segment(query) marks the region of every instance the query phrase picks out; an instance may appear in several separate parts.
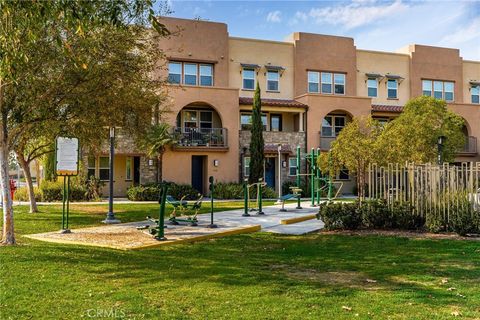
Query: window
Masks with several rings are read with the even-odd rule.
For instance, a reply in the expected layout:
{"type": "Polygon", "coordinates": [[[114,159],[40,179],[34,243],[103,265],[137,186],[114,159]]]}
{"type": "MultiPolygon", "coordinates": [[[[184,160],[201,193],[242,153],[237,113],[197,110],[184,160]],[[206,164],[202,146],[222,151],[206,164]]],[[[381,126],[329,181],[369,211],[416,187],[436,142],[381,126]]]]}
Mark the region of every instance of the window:
{"type": "Polygon", "coordinates": [[[443,99],[443,82],[441,81],[435,81],[433,82],[434,94],[434,98],[439,99],[443,99]]]}
{"type": "Polygon", "coordinates": [[[196,111],[183,111],[183,125],[185,129],[188,128],[197,128],[197,119],[198,119],[196,111]]]}
{"type": "Polygon", "coordinates": [[[454,99],[454,83],[452,82],[444,82],[444,96],[446,101],[452,102],[454,99]]]}
{"type": "Polygon", "coordinates": [[[334,137],[338,136],[338,135],[345,126],[346,122],[346,120],[345,116],[325,116],[323,120],[322,121],[322,127],[321,136],[324,137],[334,137]]]}
{"type": "Polygon", "coordinates": [[[273,131],[282,131],[282,116],[279,114],[272,114],[270,117],[270,130],[273,131]]]}
{"type": "Polygon", "coordinates": [[[297,174],[297,161],[296,157],[290,157],[289,160],[289,171],[288,175],[291,176],[296,176],[297,174]]]}
{"type": "Polygon", "coordinates": [[[432,81],[430,80],[423,80],[422,83],[422,87],[423,95],[426,96],[432,96],[432,81]]]}
{"type": "Polygon", "coordinates": [[[200,74],[200,86],[213,86],[213,65],[206,64],[202,64],[199,66],[200,74]]]}
{"type": "Polygon", "coordinates": [[[189,85],[197,85],[197,64],[188,63],[184,63],[184,84],[189,85]]]}
{"type": "Polygon", "coordinates": [[[96,176],[96,172],[95,157],[93,156],[89,156],[87,162],[87,179],[89,179],[96,176]]]}
{"type": "Polygon", "coordinates": [[[318,72],[308,71],[308,92],[317,93],[319,92],[319,82],[320,84],[319,78],[319,74],[318,72]]]}
{"type": "Polygon", "coordinates": [[[322,84],[321,82],[322,93],[332,94],[332,74],[330,73],[326,73],[322,72],[321,74],[321,78],[322,84]]]}
{"type": "Polygon", "coordinates": [[[387,82],[387,95],[388,99],[397,99],[398,85],[398,84],[397,80],[393,79],[389,79],[387,82]]]}
{"type": "Polygon", "coordinates": [[[109,157],[99,157],[99,179],[104,181],[108,181],[109,179],[110,170],[109,163],[109,157]]]}
{"type": "Polygon", "coordinates": [[[335,180],[348,180],[350,179],[349,174],[349,170],[344,167],[338,171],[336,175],[335,180]]]}
{"type": "Polygon", "coordinates": [[[250,173],[250,157],[244,157],[244,177],[248,177],[250,173]]]}
{"type": "Polygon", "coordinates": [[[378,83],[377,79],[375,78],[369,78],[367,81],[367,85],[368,97],[377,97],[378,83]]]}
{"type": "Polygon", "coordinates": [[[378,121],[381,127],[384,127],[387,123],[388,125],[389,120],[388,118],[374,118],[374,120],[378,121]]]}
{"type": "Polygon", "coordinates": [[[244,68],[242,72],[243,80],[243,89],[246,90],[254,90],[255,82],[255,70],[250,68],[244,68]]]}
{"type": "Polygon", "coordinates": [[[271,71],[267,71],[267,91],[279,91],[279,72],[270,70],[271,71]]]}
{"type": "Polygon", "coordinates": [[[211,111],[200,111],[200,128],[205,129],[210,129],[213,127],[212,124],[212,116],[213,116],[211,111]]]}
{"type": "Polygon", "coordinates": [[[182,64],[178,62],[170,62],[169,65],[169,69],[168,82],[170,83],[177,84],[181,84],[182,64]]]}
{"type": "Polygon", "coordinates": [[[480,85],[476,85],[471,87],[471,103],[478,104],[480,103],[480,85]]]}
{"type": "Polygon", "coordinates": [[[434,80],[436,81],[428,80],[422,80],[422,89],[423,95],[432,96],[437,99],[443,99],[448,102],[454,102],[454,89],[455,85],[454,82],[448,81],[442,81],[434,80]]]}
{"type": "Polygon", "coordinates": [[[132,180],[132,157],[126,157],[126,175],[125,180],[132,180]]]}
{"type": "Polygon", "coordinates": [[[334,86],[335,94],[341,94],[341,95],[345,94],[345,74],[334,74],[334,86]]]}
{"type": "MultiPolygon", "coordinates": [[[[241,114],[240,116],[240,120],[241,130],[250,130],[252,125],[252,114],[241,114]]],[[[263,128],[266,132],[267,129],[267,116],[266,114],[262,114],[262,118],[263,128]]]]}

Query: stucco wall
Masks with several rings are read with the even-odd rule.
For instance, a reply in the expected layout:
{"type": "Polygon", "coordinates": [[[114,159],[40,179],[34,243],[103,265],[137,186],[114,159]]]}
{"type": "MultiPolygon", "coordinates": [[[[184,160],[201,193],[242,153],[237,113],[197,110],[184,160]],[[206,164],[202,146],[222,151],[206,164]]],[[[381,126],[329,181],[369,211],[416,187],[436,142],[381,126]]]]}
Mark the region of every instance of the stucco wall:
{"type": "Polygon", "coordinates": [[[463,61],[463,83],[464,91],[463,89],[464,95],[464,103],[471,103],[471,96],[470,89],[471,85],[470,85],[469,81],[475,80],[480,82],[480,61],[463,61]]]}

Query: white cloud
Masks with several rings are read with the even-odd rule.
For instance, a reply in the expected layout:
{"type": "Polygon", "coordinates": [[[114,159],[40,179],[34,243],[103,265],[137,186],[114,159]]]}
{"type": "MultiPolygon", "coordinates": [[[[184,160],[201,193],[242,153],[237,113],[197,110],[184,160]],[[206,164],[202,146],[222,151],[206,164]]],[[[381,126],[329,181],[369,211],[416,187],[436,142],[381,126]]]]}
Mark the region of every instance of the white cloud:
{"type": "Polygon", "coordinates": [[[308,14],[304,12],[300,11],[297,11],[293,17],[289,20],[288,24],[291,26],[298,24],[299,22],[303,22],[303,23],[307,22],[308,18],[308,14]]]}
{"type": "Polygon", "coordinates": [[[272,22],[277,23],[281,22],[281,12],[278,10],[270,12],[269,12],[266,19],[268,23],[269,22],[272,22]]]}
{"type": "MultiPolygon", "coordinates": [[[[396,15],[406,10],[409,7],[400,0],[390,3],[381,2],[379,3],[373,0],[357,0],[347,5],[343,6],[338,5],[319,8],[312,8],[308,13],[308,17],[313,19],[317,23],[328,23],[334,25],[341,25],[347,29],[351,29],[370,24],[384,18],[396,15]]],[[[300,16],[302,14],[297,12],[300,16]]]]}
{"type": "Polygon", "coordinates": [[[480,48],[480,17],[475,18],[477,19],[472,20],[469,24],[465,26],[459,27],[452,33],[445,36],[440,40],[440,44],[453,46],[476,40],[477,44],[480,48]]]}

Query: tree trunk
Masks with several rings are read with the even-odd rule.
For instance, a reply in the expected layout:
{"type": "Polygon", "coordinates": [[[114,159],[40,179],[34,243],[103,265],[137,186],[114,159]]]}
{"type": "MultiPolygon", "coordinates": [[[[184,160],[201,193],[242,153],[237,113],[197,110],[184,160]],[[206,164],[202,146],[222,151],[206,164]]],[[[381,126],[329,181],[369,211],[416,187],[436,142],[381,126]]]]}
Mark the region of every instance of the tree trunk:
{"type": "Polygon", "coordinates": [[[17,242],[15,240],[14,227],[14,222],[12,200],[10,192],[10,188],[8,166],[8,154],[9,154],[7,144],[5,140],[5,133],[2,138],[0,149],[0,181],[2,193],[3,205],[3,232],[2,243],[8,245],[13,245],[17,242]]]}
{"type": "Polygon", "coordinates": [[[160,152],[158,156],[157,175],[157,179],[158,177],[159,182],[163,182],[163,152],[160,152]]]}
{"type": "Polygon", "coordinates": [[[17,158],[21,167],[24,172],[27,185],[27,189],[29,198],[30,206],[30,213],[37,213],[38,209],[35,197],[34,188],[29,164],[24,157],[22,153],[17,153],[17,158]]]}

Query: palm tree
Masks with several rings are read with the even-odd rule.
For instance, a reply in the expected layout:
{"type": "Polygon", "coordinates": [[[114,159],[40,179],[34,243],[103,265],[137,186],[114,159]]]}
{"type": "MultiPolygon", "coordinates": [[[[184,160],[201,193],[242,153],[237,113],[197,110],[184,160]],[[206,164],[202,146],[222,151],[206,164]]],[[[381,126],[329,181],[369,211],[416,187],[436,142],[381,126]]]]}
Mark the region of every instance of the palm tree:
{"type": "Polygon", "coordinates": [[[147,156],[152,157],[157,157],[158,161],[157,169],[156,182],[160,182],[163,180],[162,176],[163,156],[166,150],[166,147],[176,143],[176,140],[171,131],[171,126],[166,123],[159,123],[151,126],[140,141],[140,147],[146,152],[147,156]]]}

